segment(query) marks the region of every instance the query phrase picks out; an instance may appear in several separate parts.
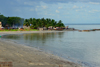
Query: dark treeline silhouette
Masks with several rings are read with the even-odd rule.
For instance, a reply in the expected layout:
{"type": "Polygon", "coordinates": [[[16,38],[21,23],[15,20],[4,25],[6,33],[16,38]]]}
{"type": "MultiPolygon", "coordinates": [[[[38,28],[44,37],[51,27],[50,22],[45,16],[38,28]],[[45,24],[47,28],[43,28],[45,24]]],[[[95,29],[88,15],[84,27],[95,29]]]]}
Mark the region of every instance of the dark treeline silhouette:
{"type": "Polygon", "coordinates": [[[10,27],[15,26],[21,26],[19,25],[29,26],[34,29],[41,27],[45,27],[48,28],[49,26],[56,27],[65,27],[61,20],[58,21],[58,22],[53,19],[47,18],[48,19],[40,18],[42,19],[38,19],[32,18],[23,20],[25,19],[18,17],[7,17],[1,14],[0,15],[0,22],[2,22],[2,25],[3,27],[8,26],[10,27]],[[23,22],[25,23],[22,23],[23,22]]]}
{"type": "Polygon", "coordinates": [[[22,24],[21,22],[22,18],[18,17],[7,17],[3,15],[0,14],[0,22],[2,22],[2,26],[5,27],[6,25],[10,27],[12,27],[14,25],[18,26],[22,24]]]}
{"type": "Polygon", "coordinates": [[[58,22],[53,19],[46,18],[46,19],[43,18],[39,19],[32,18],[28,19],[25,19],[24,24],[24,25],[28,27],[29,26],[32,28],[44,27],[48,28],[49,26],[58,27],[65,27],[61,20],[58,21],[58,22]],[[31,23],[31,27],[30,25],[31,23]]]}

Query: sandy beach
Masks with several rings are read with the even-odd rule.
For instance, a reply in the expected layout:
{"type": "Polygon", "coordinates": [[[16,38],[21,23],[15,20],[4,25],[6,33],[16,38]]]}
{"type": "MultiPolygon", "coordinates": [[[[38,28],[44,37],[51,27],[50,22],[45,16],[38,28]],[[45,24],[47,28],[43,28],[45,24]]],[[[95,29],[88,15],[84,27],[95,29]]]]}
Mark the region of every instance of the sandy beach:
{"type": "MultiPolygon", "coordinates": [[[[9,41],[0,39],[0,62],[12,62],[13,67],[82,67],[82,66],[76,63],[71,62],[63,59],[59,57],[52,54],[41,51],[35,48],[30,47],[22,45],[9,41]]],[[[39,33],[54,32],[65,32],[63,31],[20,31],[14,32],[8,31],[10,32],[0,32],[0,36],[10,34],[15,34],[30,33],[39,33]]]]}

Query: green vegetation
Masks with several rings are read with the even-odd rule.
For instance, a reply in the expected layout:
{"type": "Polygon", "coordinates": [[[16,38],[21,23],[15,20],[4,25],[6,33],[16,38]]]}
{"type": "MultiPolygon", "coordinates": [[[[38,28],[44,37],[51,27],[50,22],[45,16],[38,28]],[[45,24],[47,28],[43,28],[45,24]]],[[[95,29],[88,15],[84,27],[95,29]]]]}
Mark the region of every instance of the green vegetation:
{"type": "Polygon", "coordinates": [[[6,28],[7,27],[19,26],[22,25],[27,26],[28,27],[29,25],[31,29],[36,29],[40,27],[44,27],[48,28],[49,26],[56,27],[65,27],[61,20],[58,21],[58,22],[53,19],[48,19],[50,18],[44,19],[45,18],[37,19],[34,18],[26,19],[25,20],[19,17],[5,17],[5,16],[0,14],[0,21],[2,22],[2,26],[6,28]],[[22,23],[23,21],[23,24],[22,23]],[[30,25],[30,24],[31,24],[32,25],[30,25]]]}
{"type": "Polygon", "coordinates": [[[48,19],[50,18],[45,19],[43,18],[39,19],[31,18],[29,19],[25,19],[24,24],[24,25],[28,27],[29,26],[34,29],[37,29],[39,27],[44,27],[48,28],[49,26],[58,27],[65,27],[61,20],[58,21],[58,22],[53,19],[48,19]],[[31,27],[30,25],[31,23],[31,27]]]}
{"type": "Polygon", "coordinates": [[[0,32],[7,31],[39,31],[36,29],[4,29],[0,30],[0,32]]]}
{"type": "MultiPolygon", "coordinates": [[[[21,24],[21,22],[22,18],[18,17],[5,17],[5,16],[0,14],[0,21],[2,22],[2,26],[5,27],[7,26],[12,27],[14,25],[20,26],[21,24]]],[[[23,18],[23,20],[24,20],[24,19],[23,18]]]]}

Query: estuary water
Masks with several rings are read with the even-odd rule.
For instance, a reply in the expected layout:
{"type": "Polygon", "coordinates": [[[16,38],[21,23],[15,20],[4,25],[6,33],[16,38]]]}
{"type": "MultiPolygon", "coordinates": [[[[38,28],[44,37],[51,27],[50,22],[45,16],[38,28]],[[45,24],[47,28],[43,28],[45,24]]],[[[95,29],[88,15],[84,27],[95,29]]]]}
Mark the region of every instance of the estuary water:
{"type": "MultiPolygon", "coordinates": [[[[43,51],[52,53],[53,54],[58,56],[69,60],[70,61],[78,63],[82,63],[84,67],[100,67],[100,31],[83,32],[73,31],[64,31],[66,32],[61,32],[45,33],[36,33],[26,34],[6,35],[2,36],[2,39],[5,39],[14,41],[18,43],[27,45],[28,46],[38,48],[43,51]]],[[[99,25],[96,26],[98,26],[97,30],[99,27],[99,25]]],[[[87,30],[89,26],[90,25],[88,25],[87,30]]]]}

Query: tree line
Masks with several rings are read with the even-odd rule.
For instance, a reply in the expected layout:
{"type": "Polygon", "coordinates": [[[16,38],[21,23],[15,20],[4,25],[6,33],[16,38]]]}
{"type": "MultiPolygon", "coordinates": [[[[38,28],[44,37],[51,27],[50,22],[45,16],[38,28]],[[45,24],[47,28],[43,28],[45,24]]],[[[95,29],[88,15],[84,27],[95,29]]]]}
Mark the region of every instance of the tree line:
{"type": "Polygon", "coordinates": [[[0,22],[2,22],[2,26],[5,27],[7,26],[12,27],[13,25],[16,26],[24,25],[25,26],[30,26],[31,28],[36,29],[40,27],[44,27],[48,28],[49,26],[56,27],[65,27],[61,20],[58,21],[58,22],[53,19],[48,18],[44,19],[44,18],[39,19],[41,18],[37,19],[35,18],[25,19],[18,17],[7,17],[3,15],[0,14],[0,22]],[[23,20],[23,24],[22,22],[23,20]]]}
{"type": "Polygon", "coordinates": [[[24,25],[28,27],[29,26],[32,28],[36,29],[36,28],[40,27],[44,27],[48,28],[49,26],[58,27],[65,27],[65,26],[60,19],[58,22],[53,19],[48,18],[44,19],[44,18],[39,19],[31,18],[29,19],[25,19],[24,24],[24,25]],[[31,23],[31,27],[30,25],[31,23]]]}
{"type": "Polygon", "coordinates": [[[23,23],[21,23],[22,18],[18,17],[7,17],[3,15],[0,14],[0,22],[2,22],[2,26],[5,27],[7,26],[12,27],[14,25],[19,26],[23,23]]]}

